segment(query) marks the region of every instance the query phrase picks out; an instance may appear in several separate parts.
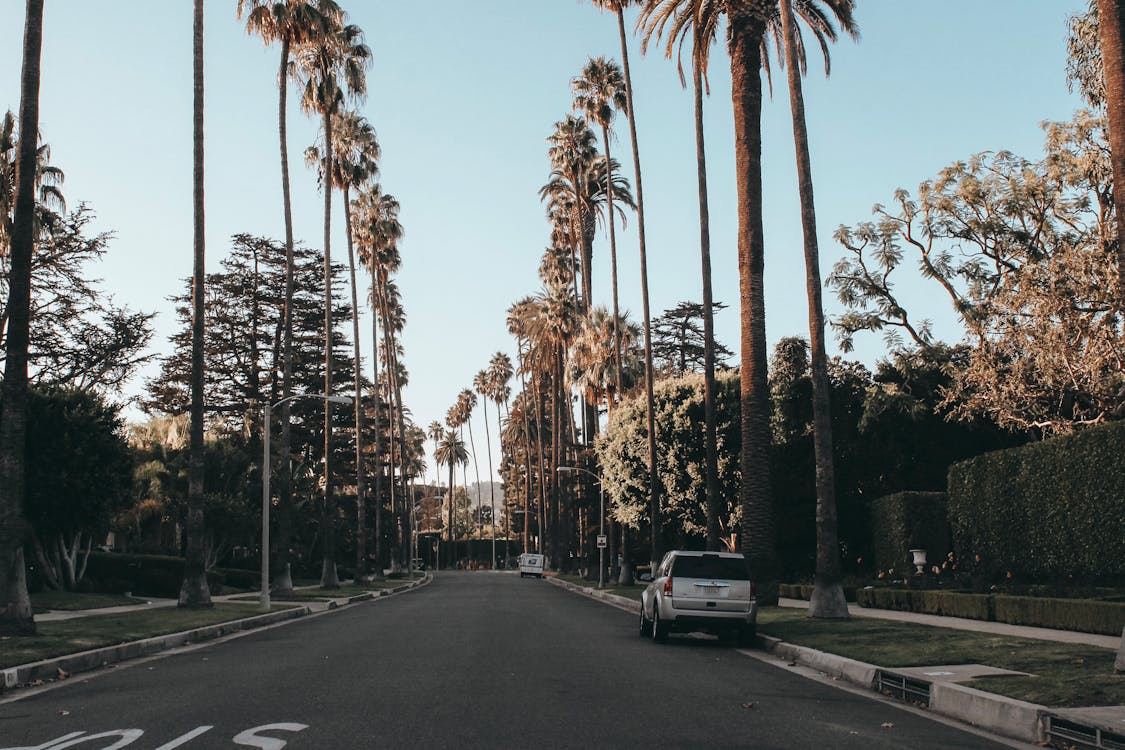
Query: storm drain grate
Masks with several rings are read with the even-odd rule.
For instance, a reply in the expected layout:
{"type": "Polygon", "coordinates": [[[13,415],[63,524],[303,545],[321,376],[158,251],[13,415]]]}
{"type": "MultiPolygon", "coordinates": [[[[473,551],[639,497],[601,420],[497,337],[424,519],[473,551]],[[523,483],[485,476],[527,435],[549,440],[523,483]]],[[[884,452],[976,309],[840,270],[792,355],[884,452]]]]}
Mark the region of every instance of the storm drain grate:
{"type": "Polygon", "coordinates": [[[1063,741],[1066,747],[1075,747],[1084,750],[1125,750],[1125,735],[1106,731],[1076,722],[1048,715],[1046,733],[1049,742],[1063,741]]]}
{"type": "Polygon", "coordinates": [[[930,699],[930,687],[931,683],[890,672],[878,671],[878,688],[880,692],[906,702],[928,707],[930,699]]]}

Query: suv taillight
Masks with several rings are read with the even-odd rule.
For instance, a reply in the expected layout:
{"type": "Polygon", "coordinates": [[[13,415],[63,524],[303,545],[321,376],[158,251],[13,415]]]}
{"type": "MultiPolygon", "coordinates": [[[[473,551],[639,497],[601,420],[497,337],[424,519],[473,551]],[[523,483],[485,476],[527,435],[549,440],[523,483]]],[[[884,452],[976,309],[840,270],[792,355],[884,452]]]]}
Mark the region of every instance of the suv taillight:
{"type": "Polygon", "coordinates": [[[673,592],[673,579],[670,574],[665,580],[663,592],[665,596],[671,597],[673,592]]]}

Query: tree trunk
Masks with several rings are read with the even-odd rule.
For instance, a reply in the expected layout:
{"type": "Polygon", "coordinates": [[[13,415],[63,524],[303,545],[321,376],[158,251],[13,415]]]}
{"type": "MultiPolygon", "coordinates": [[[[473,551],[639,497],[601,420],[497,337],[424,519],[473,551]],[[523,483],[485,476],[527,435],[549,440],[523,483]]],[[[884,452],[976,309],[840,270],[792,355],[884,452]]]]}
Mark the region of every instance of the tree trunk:
{"type": "Polygon", "coordinates": [[[728,43],[732,73],[732,97],[735,131],[736,178],[738,198],[738,251],[740,290],[741,348],[741,468],[742,546],[759,586],[759,604],[774,604],[777,598],[778,575],[772,513],[769,470],[770,419],[764,301],[764,258],[761,143],[761,115],[762,93],[760,48],[765,29],[765,20],[753,12],[754,4],[743,0],[729,3],[728,43]]]}
{"type": "MultiPolygon", "coordinates": [[[[292,213],[287,149],[287,71],[291,41],[286,35],[282,41],[281,59],[278,75],[279,100],[278,121],[285,234],[285,291],[282,381],[282,399],[288,399],[292,396],[293,330],[292,314],[295,266],[292,213]]],[[[282,405],[280,440],[281,469],[279,476],[278,533],[273,537],[276,548],[272,588],[279,593],[291,593],[293,586],[290,565],[290,550],[292,500],[291,461],[292,450],[290,414],[292,402],[286,400],[282,405]]]]}
{"type": "Polygon", "coordinates": [[[643,189],[639,151],[635,120],[635,106],[633,97],[628,49],[623,16],[623,6],[618,4],[617,11],[619,35],[622,50],[623,72],[625,78],[629,126],[635,177],[642,301],[643,329],[645,344],[645,370],[647,435],[649,467],[650,518],[652,527],[650,560],[654,571],[659,561],[661,552],[660,533],[661,529],[660,512],[661,485],[659,479],[656,452],[656,430],[654,412],[654,374],[652,352],[651,321],[647,267],[647,257],[643,189]]]}
{"type": "MultiPolygon", "coordinates": [[[[486,447],[488,463],[488,477],[490,481],[491,536],[492,537],[491,552],[491,563],[492,569],[496,569],[496,532],[495,499],[494,483],[492,480],[492,463],[490,437],[490,433],[487,415],[487,408],[488,396],[482,393],[482,405],[484,412],[484,422],[486,429],[486,447]]],[[[497,416],[499,424],[499,407],[497,407],[498,414],[497,416]]],[[[479,482],[478,484],[478,497],[479,495],[479,482]]]]}
{"type": "Polygon", "coordinates": [[[364,425],[361,383],[360,338],[358,310],[358,299],[351,210],[349,198],[349,189],[346,184],[343,188],[343,201],[347,240],[352,311],[354,363],[354,386],[355,400],[354,404],[356,479],[356,550],[355,581],[360,583],[367,566],[366,555],[366,497],[365,474],[363,464],[363,443],[364,425]]]}
{"type": "Polygon", "coordinates": [[[796,156],[806,270],[813,396],[813,434],[817,499],[816,512],[816,570],[813,591],[810,598],[809,616],[823,618],[849,618],[848,608],[841,582],[841,564],[839,560],[830,400],[830,382],[828,376],[814,199],[801,78],[795,42],[795,31],[791,0],[781,0],[782,23],[796,156]]]}
{"type": "Polygon", "coordinates": [[[716,422],[714,404],[715,380],[715,354],[709,220],[703,113],[702,49],[699,29],[695,29],[693,52],[693,76],[698,196],[699,203],[704,335],[705,481],[706,521],[706,550],[720,551],[719,501],[716,422]]]}
{"type": "Polygon", "coordinates": [[[9,328],[7,334],[4,378],[0,385],[0,636],[36,635],[36,628],[26,585],[23,544],[27,531],[23,510],[26,471],[27,369],[29,339],[31,271],[34,239],[35,184],[43,14],[43,0],[27,0],[21,81],[20,128],[15,209],[10,248],[8,302],[9,328]]]}
{"type": "MultiPolygon", "coordinates": [[[[379,288],[376,271],[373,264],[371,273],[372,295],[372,337],[375,428],[374,437],[375,468],[373,481],[374,517],[375,526],[374,555],[376,568],[381,570],[383,557],[382,512],[383,508],[382,489],[382,422],[381,415],[383,400],[381,396],[379,373],[379,357],[378,324],[380,305],[378,304],[379,288]]],[[[384,330],[387,323],[384,319],[384,330]]],[[[392,466],[388,459],[388,467],[392,466]]]]}
{"type": "Polygon", "coordinates": [[[178,601],[180,608],[207,608],[212,606],[206,575],[206,548],[204,514],[204,334],[205,328],[204,305],[205,253],[204,222],[204,121],[203,0],[194,0],[193,70],[193,160],[194,246],[192,308],[191,414],[186,560],[183,579],[178,601]]]}
{"type": "MultiPolygon", "coordinates": [[[[324,314],[325,356],[324,393],[326,397],[332,395],[332,336],[333,332],[332,317],[332,277],[330,243],[332,185],[331,181],[333,149],[330,113],[326,110],[323,116],[325,137],[324,228],[324,277],[325,293],[324,314]]],[[[321,521],[323,541],[322,571],[320,585],[324,588],[339,588],[335,559],[335,528],[336,504],[332,484],[331,459],[332,441],[331,404],[324,398],[324,475],[325,491],[321,521]]]]}
{"type": "MultiPolygon", "coordinates": [[[[1103,68],[1104,72],[1113,176],[1113,186],[1118,236],[1125,239],[1125,2],[1121,0],[1097,0],[1103,68]]],[[[1118,270],[1117,303],[1118,311],[1125,311],[1125,241],[1118,240],[1117,248],[1118,270]]]]}

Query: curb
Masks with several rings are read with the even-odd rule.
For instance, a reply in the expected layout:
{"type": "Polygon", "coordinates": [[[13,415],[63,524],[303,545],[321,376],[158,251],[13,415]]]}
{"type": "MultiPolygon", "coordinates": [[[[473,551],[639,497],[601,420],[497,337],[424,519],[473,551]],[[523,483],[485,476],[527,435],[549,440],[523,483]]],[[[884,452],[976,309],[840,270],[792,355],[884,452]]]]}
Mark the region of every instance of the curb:
{"type": "MultiPolygon", "coordinates": [[[[312,606],[304,605],[277,612],[267,613],[194,629],[57,657],[13,667],[0,669],[0,694],[37,681],[45,682],[58,680],[60,671],[72,674],[90,671],[123,661],[152,655],[173,648],[201,641],[212,640],[236,633],[278,624],[317,613],[312,606]]],[[[394,587],[329,601],[321,613],[362,601],[388,596],[431,583],[434,577],[428,572],[424,578],[394,587]]]]}
{"type": "MultiPolygon", "coordinates": [[[[930,683],[929,711],[995,734],[1029,743],[1042,743],[1045,739],[1044,718],[1049,708],[951,683],[930,683]]],[[[844,680],[867,690],[879,692],[879,673],[895,674],[894,670],[887,669],[848,658],[785,642],[774,637],[758,634],[756,646],[780,658],[844,680]]],[[[549,577],[550,583],[565,589],[634,613],[638,606],[635,600],[549,577]]]]}

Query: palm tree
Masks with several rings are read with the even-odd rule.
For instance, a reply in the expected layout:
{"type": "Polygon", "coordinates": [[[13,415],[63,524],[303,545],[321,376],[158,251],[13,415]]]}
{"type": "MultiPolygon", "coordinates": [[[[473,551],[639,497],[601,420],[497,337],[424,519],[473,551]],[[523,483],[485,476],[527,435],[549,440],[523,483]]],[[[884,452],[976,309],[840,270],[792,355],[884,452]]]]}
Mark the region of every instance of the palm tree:
{"type": "MultiPolygon", "coordinates": [[[[354,98],[362,98],[366,91],[366,68],[371,56],[370,50],[362,41],[362,32],[358,26],[344,23],[346,15],[340,12],[322,33],[317,34],[297,51],[297,65],[303,85],[302,107],[306,113],[321,115],[324,138],[325,173],[331,175],[334,156],[332,117],[347,94],[354,98]]],[[[324,460],[325,494],[322,517],[323,553],[321,585],[326,588],[339,587],[335,564],[335,498],[333,494],[331,466],[331,441],[332,429],[329,403],[324,403],[324,429],[325,437],[324,460]]],[[[326,183],[324,187],[325,363],[325,395],[332,395],[332,370],[331,235],[331,185],[326,183]]]]}
{"type": "MultiPolygon", "coordinates": [[[[386,286],[401,263],[398,245],[404,233],[398,218],[400,208],[396,198],[383,192],[379,184],[369,184],[362,189],[355,200],[353,210],[357,218],[356,236],[360,261],[368,270],[371,276],[373,381],[376,385],[376,414],[380,410],[378,389],[381,382],[379,360],[379,319],[386,329],[390,308],[382,303],[388,299],[386,286]]],[[[375,555],[382,565],[382,495],[381,484],[382,472],[377,463],[373,490],[376,501],[375,555]]],[[[376,428],[374,450],[377,458],[382,455],[381,430],[376,428]]],[[[393,463],[388,463],[393,481],[393,463]]],[[[388,391],[387,404],[392,402],[388,391]]]]}
{"type": "Polygon", "coordinates": [[[205,570],[206,545],[203,514],[204,498],[204,362],[204,283],[205,273],[204,218],[204,168],[203,113],[204,100],[203,59],[203,0],[194,0],[194,51],[193,162],[194,246],[192,311],[191,418],[189,460],[189,485],[186,530],[186,557],[184,577],[179,596],[178,606],[182,608],[203,608],[212,606],[205,570]]]}
{"type": "MultiPolygon", "coordinates": [[[[1125,237],[1125,2],[1121,0],[1096,0],[1099,21],[1102,61],[1105,83],[1111,157],[1114,181],[1114,201],[1117,217],[1118,237],[1125,237]]],[[[1118,311],[1125,311],[1125,242],[1118,242],[1118,311]]],[[[1119,666],[1125,667],[1125,656],[1119,659],[1119,666]]]]}
{"type": "Polygon", "coordinates": [[[448,507],[447,539],[451,556],[450,561],[452,567],[454,551],[453,546],[454,537],[453,520],[454,474],[456,465],[467,463],[468,455],[464,443],[458,436],[456,430],[451,428],[442,437],[435,450],[435,461],[448,466],[449,474],[448,507]]]}
{"type": "MultiPolygon", "coordinates": [[[[820,43],[825,59],[825,72],[829,73],[829,61],[825,39],[835,41],[836,31],[828,16],[817,5],[817,0],[781,0],[781,37],[785,54],[796,155],[806,269],[806,283],[809,307],[811,374],[813,390],[813,428],[817,500],[816,519],[816,572],[809,610],[809,617],[845,618],[849,616],[841,581],[831,426],[830,389],[824,331],[824,319],[811,171],[801,78],[805,68],[799,30],[795,27],[794,13],[799,12],[820,43]]],[[[819,0],[853,38],[859,35],[853,19],[854,0],[819,0]]]]}
{"type": "MultiPolygon", "coordinates": [[[[287,144],[287,84],[291,76],[291,51],[327,31],[329,20],[338,17],[342,11],[333,0],[238,0],[237,15],[240,19],[247,11],[247,32],[261,37],[266,44],[281,42],[281,54],[277,79],[278,91],[278,120],[286,258],[285,271],[285,298],[282,352],[282,400],[280,451],[283,456],[289,456],[291,451],[291,430],[290,409],[292,392],[293,328],[292,315],[295,267],[293,230],[287,144]]],[[[273,584],[275,590],[290,591],[292,587],[288,549],[292,497],[289,461],[283,461],[280,476],[278,519],[279,530],[273,584]]]]}
{"type": "MultiPolygon", "coordinates": [[[[597,154],[595,133],[583,119],[570,115],[555,124],[555,130],[548,138],[548,156],[553,169],[552,176],[558,183],[549,193],[554,197],[548,208],[557,207],[560,218],[565,217],[569,226],[567,234],[575,260],[580,258],[582,273],[582,291],[580,303],[585,310],[591,298],[592,280],[590,270],[592,263],[592,245],[594,226],[594,212],[589,177],[597,154]]],[[[548,195],[545,187],[540,193],[545,200],[548,195]]]]}
{"type": "MultiPolygon", "coordinates": [[[[496,554],[495,550],[496,538],[496,523],[494,482],[492,480],[492,463],[490,433],[487,414],[487,403],[493,396],[493,385],[488,370],[481,370],[474,376],[473,385],[475,392],[480,395],[482,407],[484,411],[484,421],[486,432],[486,443],[488,462],[488,477],[490,482],[491,534],[491,568],[496,570],[496,554]]],[[[479,497],[479,477],[478,479],[478,499],[479,497]]]]}
{"type": "MultiPolygon", "coordinates": [[[[605,160],[608,212],[608,227],[611,255],[612,300],[614,320],[619,317],[619,303],[613,191],[609,139],[610,126],[616,111],[626,108],[626,96],[623,75],[615,63],[602,57],[589,59],[580,76],[572,80],[572,87],[575,94],[574,109],[582,114],[587,123],[596,123],[601,127],[605,160]]],[[[618,355],[616,360],[619,365],[621,344],[619,332],[615,328],[614,341],[618,355]]]]}
{"type": "Polygon", "coordinates": [[[659,559],[659,515],[661,486],[659,481],[656,457],[656,440],[654,410],[654,377],[652,353],[651,323],[642,178],[635,118],[635,109],[623,12],[625,7],[641,3],[645,0],[591,0],[599,8],[610,10],[616,13],[622,55],[624,86],[626,98],[625,110],[629,124],[637,199],[639,253],[641,280],[643,324],[645,345],[645,370],[647,427],[648,433],[650,512],[652,523],[651,550],[651,564],[654,571],[659,559]]]}
{"type": "MultiPolygon", "coordinates": [[[[0,120],[0,269],[4,268],[10,248],[14,217],[14,203],[17,190],[17,176],[19,136],[17,132],[15,116],[9,111],[0,120]]],[[[44,231],[53,228],[61,218],[66,206],[60,187],[66,178],[62,170],[50,164],[50,145],[42,144],[36,148],[36,163],[33,189],[36,197],[36,203],[33,215],[33,242],[37,240],[44,231]]],[[[4,329],[0,323],[0,333],[4,329]]]]}
{"type": "MultiPolygon", "coordinates": [[[[354,402],[357,524],[356,529],[356,580],[361,578],[367,565],[366,556],[366,532],[365,527],[366,493],[363,457],[364,412],[361,385],[361,355],[353,223],[353,209],[350,197],[351,187],[358,189],[377,176],[380,151],[373,127],[355,111],[345,111],[332,114],[336,136],[334,142],[332,185],[342,191],[345,221],[350,281],[354,360],[353,365],[354,390],[356,395],[354,402]]],[[[319,149],[314,146],[305,151],[306,164],[320,166],[322,185],[329,160],[322,159],[319,149]]]]}
{"type": "MultiPolygon", "coordinates": [[[[527,477],[523,505],[522,553],[530,552],[530,514],[532,502],[532,477],[533,473],[530,428],[532,417],[527,413],[530,409],[532,398],[528,391],[527,374],[530,370],[528,359],[529,337],[527,325],[530,319],[529,308],[534,304],[531,298],[526,298],[509,307],[507,318],[507,326],[510,333],[517,339],[517,349],[518,371],[520,376],[523,399],[526,406],[523,418],[524,436],[524,451],[527,477]]],[[[541,468],[543,455],[541,435],[538,422],[539,409],[536,405],[535,421],[537,430],[538,463],[541,468]]],[[[538,525],[538,538],[542,540],[542,526],[538,525]]],[[[538,405],[538,390],[535,390],[534,404],[538,405]]],[[[540,480],[539,485],[542,499],[543,484],[540,480]]],[[[537,506],[542,508],[542,500],[537,506]]],[[[537,550],[542,551],[541,545],[537,550]]]]}
{"type": "MultiPolygon", "coordinates": [[[[496,352],[491,359],[487,374],[491,396],[496,403],[497,412],[498,440],[502,440],[503,428],[500,412],[502,405],[507,414],[511,389],[508,384],[513,374],[513,367],[509,356],[502,352],[496,352]]],[[[509,505],[506,501],[504,518],[505,534],[505,566],[507,569],[510,557],[510,538],[511,534],[509,505]]],[[[495,525],[495,508],[494,487],[491,487],[492,496],[494,527],[495,525]]],[[[491,477],[491,454],[490,456],[490,479],[491,477]]]]}
{"type": "MultiPolygon", "coordinates": [[[[710,8],[718,0],[698,0],[684,4],[682,0],[660,0],[643,6],[637,25],[645,29],[642,45],[643,52],[653,38],[660,39],[666,25],[670,23],[665,54],[671,60],[674,46],[682,46],[689,33],[692,40],[692,69],[695,123],[698,195],[700,223],[700,241],[703,295],[704,353],[705,474],[707,533],[707,550],[720,550],[719,501],[716,423],[714,405],[715,378],[714,310],[711,269],[709,220],[703,115],[703,98],[710,49],[716,39],[718,14],[710,8]]],[[[681,83],[685,83],[681,58],[677,57],[681,83]]]]}
{"type": "MultiPolygon", "coordinates": [[[[40,71],[43,19],[43,0],[27,0],[25,22],[20,113],[20,136],[14,218],[11,240],[8,299],[9,317],[4,378],[0,386],[0,635],[35,635],[36,629],[27,589],[22,547],[26,529],[23,513],[27,412],[27,359],[29,340],[31,272],[34,240],[34,189],[38,126],[40,71]]],[[[196,24],[200,23],[202,0],[196,0],[196,24]]],[[[202,26],[197,26],[197,38],[201,41],[202,26]]]]}

